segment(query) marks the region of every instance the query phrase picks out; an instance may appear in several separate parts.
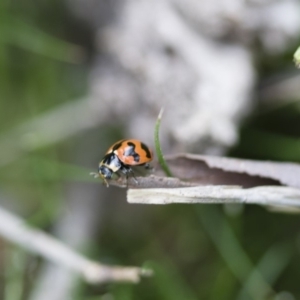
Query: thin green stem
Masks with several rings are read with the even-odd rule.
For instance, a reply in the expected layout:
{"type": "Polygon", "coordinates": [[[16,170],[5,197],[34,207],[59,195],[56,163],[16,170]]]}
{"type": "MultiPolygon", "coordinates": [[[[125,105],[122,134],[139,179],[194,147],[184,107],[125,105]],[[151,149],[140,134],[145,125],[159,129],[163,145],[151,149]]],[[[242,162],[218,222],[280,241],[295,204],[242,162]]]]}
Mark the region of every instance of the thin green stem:
{"type": "Polygon", "coordinates": [[[300,68],[300,47],[298,47],[298,48],[294,54],[294,61],[297,67],[300,68]]]}
{"type": "Polygon", "coordinates": [[[173,177],[171,172],[164,158],[161,148],[159,138],[159,130],[162,116],[163,112],[163,108],[162,108],[158,116],[155,126],[155,131],[154,135],[155,143],[155,147],[158,160],[160,165],[167,177],[173,177]]]}

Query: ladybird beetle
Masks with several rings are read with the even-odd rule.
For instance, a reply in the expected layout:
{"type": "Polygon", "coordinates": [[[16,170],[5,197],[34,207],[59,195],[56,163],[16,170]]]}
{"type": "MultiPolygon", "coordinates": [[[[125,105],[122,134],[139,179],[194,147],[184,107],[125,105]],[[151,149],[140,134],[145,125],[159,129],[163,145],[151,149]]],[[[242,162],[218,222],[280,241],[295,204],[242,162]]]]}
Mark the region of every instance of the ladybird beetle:
{"type": "Polygon", "coordinates": [[[123,173],[126,176],[127,180],[130,173],[135,180],[136,180],[131,166],[139,166],[143,165],[147,168],[149,168],[149,162],[153,159],[153,155],[151,150],[142,142],[138,140],[134,139],[124,139],[117,142],[110,147],[107,151],[105,155],[99,164],[98,174],[103,180],[107,187],[109,186],[107,180],[111,179],[113,174],[119,172],[123,173]]]}

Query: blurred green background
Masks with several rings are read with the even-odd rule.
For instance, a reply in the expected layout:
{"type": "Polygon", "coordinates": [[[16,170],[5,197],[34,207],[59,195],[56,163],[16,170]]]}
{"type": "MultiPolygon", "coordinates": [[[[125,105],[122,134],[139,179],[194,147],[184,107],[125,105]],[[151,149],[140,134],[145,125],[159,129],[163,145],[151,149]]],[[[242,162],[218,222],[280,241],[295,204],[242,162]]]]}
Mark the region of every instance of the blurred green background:
{"type": "MultiPolygon", "coordinates": [[[[298,214],[271,213],[264,208],[256,206],[221,206],[209,205],[187,206],[181,205],[153,207],[137,207],[126,204],[124,190],[115,194],[118,211],[114,211],[114,203],[109,204],[101,218],[101,230],[95,229],[96,234],[81,250],[89,257],[109,264],[146,266],[155,270],[155,277],[142,280],[139,284],[111,284],[91,286],[78,279],[72,293],[72,299],[102,300],[159,299],[174,300],[215,299],[300,299],[300,219],[298,214]]],[[[71,15],[61,1],[24,2],[0,1],[0,125],[0,197],[3,206],[28,219],[30,223],[46,231],[52,231],[65,205],[65,189],[68,184],[84,184],[91,187],[97,184],[88,174],[97,167],[96,156],[100,160],[106,147],[123,135],[121,129],[110,125],[90,133],[90,138],[83,137],[82,133],[50,145],[38,147],[32,151],[26,147],[27,136],[21,139],[19,133],[32,120],[55,108],[85,96],[87,92],[88,73],[94,52],[92,40],[92,29],[71,15]],[[90,156],[88,140],[95,159],[95,165],[79,163],[75,157],[90,156]],[[83,142],[88,144],[81,152],[80,146],[83,142]]],[[[259,106],[241,127],[239,144],[229,151],[229,155],[247,158],[300,162],[300,96],[281,106],[259,106]]],[[[42,264],[41,259],[27,253],[6,241],[0,240],[0,284],[1,298],[7,300],[30,299],[42,264]]],[[[288,74],[292,65],[292,48],[289,53],[269,60],[258,61],[261,74],[261,85],[269,84],[264,80],[276,73],[288,74]]]]}

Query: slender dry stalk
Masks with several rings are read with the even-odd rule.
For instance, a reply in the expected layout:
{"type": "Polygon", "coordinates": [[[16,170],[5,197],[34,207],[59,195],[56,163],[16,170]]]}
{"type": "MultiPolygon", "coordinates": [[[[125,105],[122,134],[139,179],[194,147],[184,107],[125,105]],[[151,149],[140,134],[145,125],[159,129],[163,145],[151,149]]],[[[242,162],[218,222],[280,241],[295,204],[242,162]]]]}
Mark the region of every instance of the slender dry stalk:
{"type": "Polygon", "coordinates": [[[85,280],[89,283],[94,284],[113,281],[119,281],[136,283],[140,281],[141,276],[150,276],[152,271],[144,270],[138,267],[107,266],[92,260],[76,252],[61,242],[41,231],[28,226],[25,221],[0,207],[0,235],[12,242],[27,250],[40,255],[49,260],[63,267],[66,267],[73,271],[77,272],[82,275],[85,280]]]}
{"type": "Polygon", "coordinates": [[[245,189],[238,186],[198,186],[194,187],[175,188],[143,189],[129,189],[127,195],[127,200],[129,203],[150,204],[160,204],[183,203],[189,204],[196,203],[236,203],[257,204],[267,206],[285,207],[296,208],[300,208],[300,189],[290,187],[276,186],[263,186],[245,189]]]}

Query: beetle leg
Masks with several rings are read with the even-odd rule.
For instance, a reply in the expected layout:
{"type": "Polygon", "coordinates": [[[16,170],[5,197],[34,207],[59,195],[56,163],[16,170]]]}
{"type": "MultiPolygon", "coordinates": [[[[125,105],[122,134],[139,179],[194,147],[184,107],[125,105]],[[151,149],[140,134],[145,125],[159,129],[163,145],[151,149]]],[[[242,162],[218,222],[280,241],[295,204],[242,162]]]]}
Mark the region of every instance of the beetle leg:
{"type": "MultiPolygon", "coordinates": [[[[128,174],[130,173],[135,182],[138,183],[138,181],[134,175],[134,173],[132,169],[130,167],[128,174]]],[[[128,175],[127,176],[128,178],[128,175]]]]}
{"type": "Polygon", "coordinates": [[[137,184],[138,182],[136,178],[135,178],[133,170],[130,167],[122,166],[120,169],[121,172],[126,175],[127,188],[128,186],[128,180],[130,174],[131,176],[137,184]]]}
{"type": "Polygon", "coordinates": [[[154,169],[153,168],[149,163],[145,163],[145,165],[144,163],[145,169],[150,170],[154,169]]]}
{"type": "Polygon", "coordinates": [[[109,185],[106,179],[103,177],[102,180],[103,178],[103,183],[107,186],[105,187],[109,187],[109,185]]]}
{"type": "Polygon", "coordinates": [[[107,181],[104,176],[99,175],[99,173],[96,173],[92,172],[89,174],[95,178],[101,178],[103,180],[103,184],[107,185],[105,186],[108,187],[109,187],[109,185],[107,181]]]}

